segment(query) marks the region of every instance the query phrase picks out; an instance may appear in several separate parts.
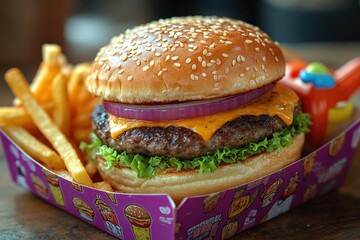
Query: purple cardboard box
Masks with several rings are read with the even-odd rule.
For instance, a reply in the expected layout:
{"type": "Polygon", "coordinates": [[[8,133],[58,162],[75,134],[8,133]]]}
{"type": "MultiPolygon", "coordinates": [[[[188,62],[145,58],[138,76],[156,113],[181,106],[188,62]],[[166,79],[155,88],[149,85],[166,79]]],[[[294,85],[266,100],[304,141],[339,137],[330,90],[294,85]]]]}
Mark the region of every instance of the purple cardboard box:
{"type": "Polygon", "coordinates": [[[87,187],[69,181],[51,172],[38,163],[19,148],[4,132],[0,131],[0,136],[11,174],[12,180],[41,198],[98,228],[121,239],[225,239],[285,212],[294,207],[314,197],[338,188],[343,184],[349,169],[350,163],[360,140],[360,119],[358,118],[350,127],[325,145],[308,155],[287,167],[262,178],[222,192],[185,199],[180,205],[176,206],[170,197],[165,194],[160,195],[156,194],[150,195],[113,193],[87,187]],[[138,218],[132,216],[131,212],[140,214],[138,218]]]}

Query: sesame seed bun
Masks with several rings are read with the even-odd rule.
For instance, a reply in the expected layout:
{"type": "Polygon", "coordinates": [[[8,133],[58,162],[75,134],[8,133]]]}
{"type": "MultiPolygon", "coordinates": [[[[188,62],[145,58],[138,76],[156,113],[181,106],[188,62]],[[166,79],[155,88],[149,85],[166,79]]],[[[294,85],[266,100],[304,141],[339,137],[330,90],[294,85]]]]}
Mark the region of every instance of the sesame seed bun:
{"type": "Polygon", "coordinates": [[[268,35],[256,27],[244,22],[227,18],[209,17],[175,17],[168,19],[156,21],[127,30],[125,33],[113,38],[110,43],[99,51],[91,67],[87,83],[89,91],[105,100],[126,103],[143,103],[166,102],[209,99],[247,92],[266,85],[279,79],[285,74],[285,63],[283,55],[278,45],[271,40],[268,35]]]}

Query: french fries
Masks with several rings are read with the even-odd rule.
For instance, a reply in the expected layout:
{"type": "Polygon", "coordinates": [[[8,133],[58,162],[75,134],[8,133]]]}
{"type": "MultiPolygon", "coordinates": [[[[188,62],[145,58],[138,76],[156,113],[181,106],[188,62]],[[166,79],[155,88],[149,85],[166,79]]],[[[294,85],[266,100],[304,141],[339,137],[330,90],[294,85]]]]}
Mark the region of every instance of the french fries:
{"type": "Polygon", "coordinates": [[[89,141],[89,136],[92,130],[91,125],[90,115],[96,105],[100,104],[100,99],[93,96],[87,91],[86,80],[91,64],[83,63],[73,66],[67,63],[66,58],[62,53],[60,47],[54,44],[44,44],[42,50],[42,61],[30,85],[26,81],[19,69],[10,69],[5,75],[5,79],[16,97],[11,107],[0,107],[0,128],[29,155],[62,178],[106,191],[114,191],[109,183],[102,181],[93,183],[92,177],[98,181],[96,161],[89,159],[81,153],[78,147],[81,141],[89,141]]]}
{"type": "Polygon", "coordinates": [[[83,63],[75,66],[70,78],[68,86],[69,97],[71,104],[73,108],[77,106],[78,104],[77,100],[80,93],[87,89],[86,88],[84,89],[85,82],[87,74],[89,70],[90,65],[87,63],[83,63]]]}
{"type": "Polygon", "coordinates": [[[48,87],[51,86],[52,79],[59,73],[60,69],[60,61],[61,49],[58,45],[52,44],[44,44],[42,50],[43,60],[31,86],[31,90],[37,100],[41,103],[48,102],[51,97],[51,91],[48,91],[48,87]]]}
{"type": "Polygon", "coordinates": [[[53,115],[53,119],[56,125],[65,135],[65,136],[69,136],[70,124],[70,107],[67,89],[67,80],[65,76],[61,73],[59,73],[54,79],[52,83],[52,90],[54,105],[53,115]]]}
{"type": "Polygon", "coordinates": [[[89,175],[89,176],[93,177],[96,173],[97,171],[96,160],[89,160],[85,166],[85,168],[87,172],[89,175]]]}
{"type": "Polygon", "coordinates": [[[8,127],[3,127],[3,129],[9,137],[10,137],[23,149],[30,155],[36,157],[34,158],[44,163],[48,168],[53,169],[64,169],[65,167],[64,162],[57,153],[50,149],[46,145],[39,141],[33,136],[24,129],[20,127],[14,126],[6,126],[8,127]]]}
{"type": "Polygon", "coordinates": [[[93,183],[90,177],[87,173],[75,150],[65,136],[54,123],[37,101],[31,91],[25,78],[19,70],[14,68],[6,72],[5,79],[13,92],[21,101],[34,123],[44,135],[51,143],[64,161],[66,167],[76,182],[88,186],[93,186],[93,183]]]}
{"type": "Polygon", "coordinates": [[[98,182],[94,183],[94,186],[95,188],[107,191],[112,192],[114,191],[110,184],[108,182],[102,181],[100,182],[98,182]]]}
{"type": "Polygon", "coordinates": [[[25,110],[21,107],[0,107],[0,126],[2,127],[11,125],[15,125],[22,126],[31,123],[31,118],[30,120],[29,116],[25,110]]]}
{"type": "Polygon", "coordinates": [[[75,66],[69,80],[68,87],[70,106],[72,110],[72,138],[74,139],[75,143],[80,144],[80,142],[89,140],[89,135],[91,131],[91,122],[89,121],[89,117],[94,107],[100,103],[100,98],[95,98],[87,91],[86,84],[86,78],[89,71],[90,65],[87,63],[83,63],[75,66]]]}

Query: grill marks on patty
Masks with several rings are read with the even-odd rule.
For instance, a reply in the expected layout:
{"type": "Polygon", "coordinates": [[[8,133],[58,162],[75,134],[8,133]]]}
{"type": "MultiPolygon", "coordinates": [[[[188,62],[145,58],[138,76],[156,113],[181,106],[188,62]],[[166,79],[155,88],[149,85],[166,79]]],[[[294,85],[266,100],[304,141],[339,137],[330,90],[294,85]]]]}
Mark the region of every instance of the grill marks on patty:
{"type": "MultiPolygon", "coordinates": [[[[95,133],[105,144],[119,151],[126,151],[129,153],[137,153],[152,156],[157,155],[167,157],[177,157],[181,159],[188,159],[204,155],[208,152],[223,148],[225,146],[234,148],[244,146],[252,142],[257,142],[269,136],[274,132],[286,126],[282,120],[276,116],[273,117],[265,115],[257,116],[248,116],[250,115],[241,116],[227,123],[215,132],[211,139],[206,143],[200,135],[187,128],[182,127],[170,126],[165,128],[161,127],[141,127],[128,130],[122,134],[116,139],[111,138],[108,123],[108,115],[101,104],[95,108],[91,116],[92,120],[92,126],[95,133]]],[[[293,113],[296,114],[299,110],[298,106],[293,113]]]]}

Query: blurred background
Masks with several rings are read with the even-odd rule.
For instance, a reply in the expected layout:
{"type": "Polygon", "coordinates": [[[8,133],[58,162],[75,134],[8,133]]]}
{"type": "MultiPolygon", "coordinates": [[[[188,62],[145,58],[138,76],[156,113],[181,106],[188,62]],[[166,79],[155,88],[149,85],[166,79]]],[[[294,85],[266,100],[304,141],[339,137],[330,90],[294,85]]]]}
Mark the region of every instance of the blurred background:
{"type": "MultiPolygon", "coordinates": [[[[66,0],[58,1],[36,0],[13,0],[0,2],[0,73],[2,78],[4,71],[10,67],[17,66],[30,75],[41,60],[41,44],[46,43],[56,43],[61,45],[70,63],[88,62],[92,61],[100,47],[108,43],[111,37],[123,32],[127,29],[139,24],[165,17],[191,15],[214,15],[225,16],[240,19],[258,26],[283,45],[301,54],[309,60],[319,60],[336,67],[355,56],[360,56],[360,0],[244,0],[240,1],[232,0],[184,0],[178,1],[152,0],[101,0],[66,0]]],[[[3,80],[0,87],[4,87],[3,80]]]]}

